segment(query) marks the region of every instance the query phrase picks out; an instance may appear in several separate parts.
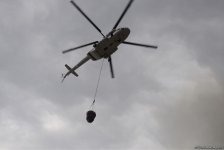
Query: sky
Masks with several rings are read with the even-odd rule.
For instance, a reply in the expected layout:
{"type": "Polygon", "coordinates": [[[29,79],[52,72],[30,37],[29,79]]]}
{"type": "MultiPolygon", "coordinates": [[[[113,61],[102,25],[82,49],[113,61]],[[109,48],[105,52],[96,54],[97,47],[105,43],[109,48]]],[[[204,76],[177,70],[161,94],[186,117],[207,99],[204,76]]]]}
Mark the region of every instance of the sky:
{"type": "MultiPolygon", "coordinates": [[[[0,0],[0,120],[0,150],[80,150],[96,149],[121,150],[191,150],[198,146],[209,146],[224,147],[224,66],[224,41],[224,0],[135,0],[118,27],[128,27],[131,31],[127,41],[158,45],[157,50],[127,45],[120,45],[117,51],[112,55],[115,73],[115,79],[110,79],[109,64],[105,60],[94,110],[97,115],[95,121],[91,124],[87,123],[85,119],[86,112],[90,109],[102,61],[89,61],[77,70],[78,78],[70,76],[61,85],[61,74],[66,72],[65,64],[72,66],[80,61],[92,47],[86,47],[65,55],[61,54],[63,50],[101,39],[103,38],[94,27],[72,6],[68,0],[0,0]]],[[[105,35],[111,30],[129,0],[76,0],[76,2],[101,30],[105,35]]]]}

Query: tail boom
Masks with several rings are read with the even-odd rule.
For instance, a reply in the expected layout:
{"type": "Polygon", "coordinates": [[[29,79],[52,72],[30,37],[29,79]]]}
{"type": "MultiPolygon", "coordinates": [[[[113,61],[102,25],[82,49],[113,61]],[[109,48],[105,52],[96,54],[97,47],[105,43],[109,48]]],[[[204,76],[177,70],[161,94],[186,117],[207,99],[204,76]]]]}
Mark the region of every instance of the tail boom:
{"type": "Polygon", "coordinates": [[[75,71],[75,70],[85,63],[91,58],[87,55],[86,57],[82,59],[79,63],[72,68],[70,67],[66,64],[65,63],[65,67],[69,70],[68,71],[65,75],[63,75],[62,83],[66,77],[72,73],[74,76],[78,77],[78,75],[75,71]]]}

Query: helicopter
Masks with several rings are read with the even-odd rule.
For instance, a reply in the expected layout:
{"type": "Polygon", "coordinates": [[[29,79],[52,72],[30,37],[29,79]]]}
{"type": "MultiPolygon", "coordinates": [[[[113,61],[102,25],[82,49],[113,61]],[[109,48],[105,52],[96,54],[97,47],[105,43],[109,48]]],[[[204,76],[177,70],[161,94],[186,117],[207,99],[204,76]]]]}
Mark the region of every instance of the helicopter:
{"type": "Polygon", "coordinates": [[[69,65],[65,64],[65,68],[66,67],[68,71],[64,76],[62,73],[62,83],[66,77],[71,74],[72,74],[78,78],[78,74],[74,71],[77,69],[85,63],[90,60],[90,59],[94,61],[102,59],[108,59],[109,64],[110,68],[111,78],[115,78],[111,55],[115,52],[117,51],[119,45],[122,44],[127,44],[131,45],[144,47],[149,48],[157,49],[158,47],[154,45],[150,45],[133,42],[126,41],[130,33],[130,29],[126,27],[118,28],[117,28],[120,22],[123,18],[127,11],[130,7],[134,0],[129,0],[129,1],[122,13],[110,32],[108,34],[104,35],[98,27],[83,11],[73,0],[69,1],[92,25],[103,37],[104,38],[100,41],[96,41],[86,44],[76,47],[62,51],[63,54],[82,48],[88,46],[93,45],[93,47],[81,61],[72,68],[69,65]]]}

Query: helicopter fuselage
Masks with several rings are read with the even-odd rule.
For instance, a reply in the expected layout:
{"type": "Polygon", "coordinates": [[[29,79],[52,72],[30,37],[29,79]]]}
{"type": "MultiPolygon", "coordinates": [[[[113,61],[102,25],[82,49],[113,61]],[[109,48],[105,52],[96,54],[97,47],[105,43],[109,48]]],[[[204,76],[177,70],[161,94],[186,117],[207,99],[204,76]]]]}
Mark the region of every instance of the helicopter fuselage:
{"type": "Polygon", "coordinates": [[[126,41],[126,40],[130,33],[130,29],[128,28],[117,28],[120,22],[124,16],[134,0],[129,0],[129,2],[125,8],[117,21],[110,32],[105,36],[102,32],[97,26],[82,10],[73,0],[71,0],[71,4],[82,14],[103,37],[104,38],[100,41],[96,41],[86,44],[76,47],[65,50],[62,52],[63,54],[69,52],[91,45],[93,45],[93,47],[82,60],[81,60],[73,67],[68,66],[70,65],[65,64],[66,69],[67,67],[68,72],[62,76],[62,83],[66,77],[70,74],[72,74],[76,76],[78,76],[78,74],[74,71],[77,69],[85,63],[91,59],[91,60],[95,61],[104,58],[108,59],[109,65],[110,67],[111,77],[114,78],[114,73],[113,68],[111,55],[116,51],[117,51],[119,45],[122,44],[126,44],[131,45],[144,47],[148,48],[152,48],[156,49],[158,47],[153,45],[148,45],[139,43],[126,41]]]}
{"type": "Polygon", "coordinates": [[[130,29],[128,28],[120,28],[116,30],[113,30],[106,35],[104,39],[102,39],[99,43],[95,44],[93,49],[90,51],[89,51],[87,55],[93,60],[97,60],[103,58],[107,58],[111,55],[118,49],[117,47],[128,37],[130,33],[130,29]]]}

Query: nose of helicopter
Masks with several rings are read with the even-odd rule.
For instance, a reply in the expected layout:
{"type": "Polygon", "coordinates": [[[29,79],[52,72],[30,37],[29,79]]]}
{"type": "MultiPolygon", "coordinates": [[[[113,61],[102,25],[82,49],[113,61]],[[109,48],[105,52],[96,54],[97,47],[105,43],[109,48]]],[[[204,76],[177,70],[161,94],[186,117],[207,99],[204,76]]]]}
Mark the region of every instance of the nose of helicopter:
{"type": "Polygon", "coordinates": [[[128,28],[123,28],[121,29],[122,31],[124,40],[128,37],[130,33],[130,29],[128,28]]]}

